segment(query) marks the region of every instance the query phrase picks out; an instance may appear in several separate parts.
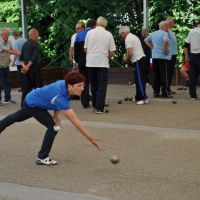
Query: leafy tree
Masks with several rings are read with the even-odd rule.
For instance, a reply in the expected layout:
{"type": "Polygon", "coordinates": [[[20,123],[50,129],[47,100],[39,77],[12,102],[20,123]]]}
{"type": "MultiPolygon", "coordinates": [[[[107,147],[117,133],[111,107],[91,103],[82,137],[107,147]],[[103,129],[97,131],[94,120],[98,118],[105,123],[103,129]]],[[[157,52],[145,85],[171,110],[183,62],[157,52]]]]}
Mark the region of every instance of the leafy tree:
{"type": "Polygon", "coordinates": [[[196,26],[196,22],[200,15],[200,5],[199,1],[193,0],[155,0],[150,2],[150,25],[151,31],[154,31],[158,29],[158,24],[159,22],[164,20],[169,16],[173,17],[173,20],[174,18],[176,24],[173,30],[175,33],[177,37],[179,50],[179,61],[182,62],[182,47],[184,43],[190,29],[195,27],[196,26]]]}
{"type": "Polygon", "coordinates": [[[19,1],[17,0],[11,0],[9,1],[1,0],[0,5],[0,22],[15,22],[19,21],[20,12],[20,8],[19,1]]]}
{"type": "MultiPolygon", "coordinates": [[[[46,1],[42,0],[25,0],[27,23],[29,28],[34,27],[38,29],[40,33],[40,40],[39,40],[42,51],[43,65],[58,65],[67,66],[69,65],[68,54],[69,47],[72,34],[75,33],[75,24],[80,20],[94,19],[95,20],[100,16],[105,16],[108,20],[108,25],[107,29],[113,33],[117,48],[116,54],[111,64],[114,66],[123,66],[122,59],[123,54],[125,53],[124,44],[118,33],[118,28],[122,25],[128,25],[134,34],[138,34],[143,25],[143,0],[128,1],[126,0],[114,0],[110,1],[106,0],[57,0],[50,0],[46,1]]],[[[200,14],[200,5],[199,1],[193,0],[149,0],[150,12],[150,16],[149,20],[150,24],[150,30],[154,31],[158,29],[158,22],[165,20],[168,16],[172,16],[175,20],[176,24],[174,31],[177,36],[181,55],[182,46],[190,28],[196,26],[194,22],[200,14]]],[[[0,22],[19,22],[19,26],[21,26],[20,12],[20,0],[1,0],[0,7],[0,22]]]]}

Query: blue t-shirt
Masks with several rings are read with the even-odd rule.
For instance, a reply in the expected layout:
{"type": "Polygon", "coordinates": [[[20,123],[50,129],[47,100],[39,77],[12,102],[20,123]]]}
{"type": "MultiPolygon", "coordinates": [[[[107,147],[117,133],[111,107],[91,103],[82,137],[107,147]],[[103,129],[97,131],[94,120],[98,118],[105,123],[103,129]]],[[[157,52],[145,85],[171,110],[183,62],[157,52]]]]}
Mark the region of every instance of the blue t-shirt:
{"type": "Polygon", "coordinates": [[[171,58],[171,54],[170,45],[168,48],[169,52],[168,55],[164,54],[163,49],[163,43],[165,40],[170,42],[169,39],[169,37],[168,32],[166,32],[162,30],[157,30],[159,31],[156,31],[152,33],[148,36],[147,35],[147,39],[146,37],[145,40],[150,41],[153,45],[152,54],[152,58],[163,59],[165,59],[170,60],[171,58]]]}
{"type": "MultiPolygon", "coordinates": [[[[22,47],[27,40],[24,38],[20,37],[15,41],[14,45],[14,49],[15,48],[21,52],[22,47]]],[[[19,58],[20,57],[17,57],[15,63],[17,65],[21,65],[19,58]]]]}
{"type": "Polygon", "coordinates": [[[84,42],[87,34],[89,30],[90,31],[92,29],[89,28],[87,28],[82,31],[78,33],[77,34],[75,40],[75,42],[84,42]]]}
{"type": "Polygon", "coordinates": [[[48,110],[67,110],[71,108],[70,103],[69,105],[70,99],[70,97],[64,80],[60,80],[48,85],[41,88],[37,88],[28,93],[25,99],[26,104],[30,107],[37,107],[48,110]]]}
{"type": "Polygon", "coordinates": [[[171,50],[171,54],[173,55],[177,55],[178,48],[177,45],[177,40],[175,34],[170,30],[168,31],[169,35],[170,43],[171,50]]]}

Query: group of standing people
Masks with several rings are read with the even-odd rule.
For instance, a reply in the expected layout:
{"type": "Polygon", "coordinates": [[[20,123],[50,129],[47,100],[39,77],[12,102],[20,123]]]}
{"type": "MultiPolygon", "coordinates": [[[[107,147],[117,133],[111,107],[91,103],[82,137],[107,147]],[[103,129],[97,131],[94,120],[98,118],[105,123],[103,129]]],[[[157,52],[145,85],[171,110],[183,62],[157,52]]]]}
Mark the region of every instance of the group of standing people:
{"type": "MultiPolygon", "coordinates": [[[[113,57],[116,50],[114,39],[112,34],[106,30],[107,20],[103,17],[99,17],[96,23],[89,19],[86,30],[83,23],[77,23],[77,33],[72,38],[72,44],[70,48],[70,60],[74,63],[73,70],[66,74],[64,79],[43,87],[41,79],[39,59],[39,49],[37,41],[39,34],[36,29],[29,30],[29,39],[21,46],[16,42],[15,46],[17,49],[12,48],[11,43],[8,41],[9,31],[3,30],[0,40],[0,83],[5,92],[5,101],[11,101],[10,90],[10,86],[5,78],[9,72],[9,62],[10,54],[18,55],[20,62],[18,68],[25,75],[22,90],[22,107],[17,111],[0,120],[0,134],[9,126],[17,122],[21,122],[32,117],[47,128],[40,150],[36,159],[36,163],[42,165],[55,165],[59,163],[55,160],[51,159],[49,156],[54,140],[59,130],[60,122],[59,113],[62,111],[64,115],[72,122],[82,135],[86,137],[97,149],[101,150],[98,139],[94,137],[80,121],[73,110],[70,105],[70,97],[74,95],[81,96],[81,102],[84,108],[90,107],[89,100],[89,82],[91,87],[92,99],[92,106],[97,114],[108,113],[105,107],[105,103],[108,80],[109,59],[113,57]],[[52,115],[48,110],[54,111],[52,115]]],[[[142,39],[131,33],[128,26],[121,26],[119,30],[120,36],[125,40],[125,44],[127,55],[123,57],[124,62],[131,62],[135,72],[136,90],[135,100],[137,105],[148,104],[148,99],[145,90],[145,85],[147,81],[147,71],[146,67],[150,65],[150,54],[145,53],[143,46],[146,44],[152,51],[153,67],[153,87],[154,97],[172,98],[171,84],[177,52],[177,43],[175,35],[171,30],[174,24],[173,19],[168,19],[159,23],[159,30],[154,32],[149,35],[143,35],[142,39]]],[[[197,80],[200,70],[200,20],[197,28],[191,30],[186,40],[185,49],[186,47],[185,63],[190,62],[190,94],[192,99],[197,100],[196,88],[197,80]]]]}
{"type": "MultiPolygon", "coordinates": [[[[96,22],[92,20],[88,20],[86,28],[72,36],[72,40],[73,42],[71,46],[73,49],[70,48],[70,56],[74,55],[74,59],[76,67],[86,78],[85,83],[85,88],[81,96],[81,102],[84,108],[90,108],[89,100],[90,102],[89,82],[90,83],[92,98],[92,106],[97,114],[106,113],[110,112],[105,108],[106,93],[107,91],[108,77],[109,59],[111,59],[115,52],[116,48],[113,36],[110,32],[106,30],[107,20],[103,17],[99,17],[96,22]],[[73,54],[72,53],[71,49],[73,50],[73,54]]],[[[82,22],[78,22],[76,26],[80,24],[82,22]]]]}
{"type": "MultiPolygon", "coordinates": [[[[72,61],[73,60],[76,67],[86,78],[85,84],[85,89],[81,96],[81,103],[84,108],[90,108],[89,99],[89,82],[92,96],[92,106],[97,114],[106,113],[110,112],[105,108],[105,102],[107,89],[108,79],[109,60],[114,56],[116,49],[115,42],[113,36],[110,32],[106,30],[107,20],[103,17],[99,17],[96,23],[91,20],[88,21],[86,30],[82,24],[83,31],[79,31],[74,35],[72,37],[72,41],[70,50],[69,54],[72,61]]],[[[142,44],[139,38],[131,33],[129,27],[125,26],[122,26],[119,31],[122,38],[125,39],[125,43],[127,52],[127,55],[124,59],[125,62],[131,62],[135,70],[136,86],[136,91],[135,100],[137,105],[148,104],[148,99],[145,90],[145,85],[148,80],[148,75],[146,64],[150,66],[150,53],[146,56],[143,49],[142,44]]],[[[78,22],[76,27],[82,23],[83,22],[78,22]]]]}
{"type": "Polygon", "coordinates": [[[165,21],[163,21],[159,23],[159,30],[155,31],[145,38],[145,43],[151,48],[152,52],[153,70],[152,68],[153,74],[153,81],[152,85],[153,89],[153,94],[155,98],[160,98],[158,97],[167,98],[172,98],[173,91],[171,91],[171,85],[174,71],[175,67],[177,52],[177,40],[175,35],[172,31],[171,29],[174,25],[174,23],[173,19],[168,19],[165,21]]]}
{"type": "MultiPolygon", "coordinates": [[[[40,59],[38,41],[39,33],[36,28],[31,29],[28,33],[28,40],[21,37],[19,32],[14,32],[13,35],[15,39],[14,47],[9,39],[10,30],[7,28],[1,29],[0,46],[0,90],[4,90],[5,96],[5,103],[16,103],[11,97],[11,89],[10,72],[9,68],[10,62],[12,67],[16,64],[20,80],[20,87],[22,92],[21,105],[22,107],[25,96],[34,88],[41,87],[42,85],[42,81],[40,69],[40,59]],[[10,56],[11,54],[15,56],[13,60],[11,64],[10,56]]],[[[0,105],[3,105],[2,99],[0,99],[0,105]]]]}
{"type": "MultiPolygon", "coordinates": [[[[172,30],[175,24],[173,19],[170,17],[159,23],[159,29],[149,34],[146,28],[142,29],[140,37],[131,33],[129,26],[121,26],[119,30],[119,34],[125,41],[125,46],[127,54],[123,59],[126,63],[131,62],[134,70],[136,89],[135,101],[137,105],[148,104],[148,98],[145,91],[146,89],[146,83],[149,83],[150,66],[152,66],[152,85],[154,98],[173,98],[173,95],[177,93],[171,90],[171,86],[177,61],[178,47],[177,39],[175,34],[172,30]]],[[[84,108],[90,107],[89,102],[89,81],[91,85],[92,101],[92,105],[95,109],[97,113],[104,113],[109,111],[105,109],[105,101],[108,78],[109,59],[114,55],[116,49],[112,34],[105,30],[107,21],[104,17],[100,17],[98,18],[95,30],[94,26],[85,29],[82,25],[82,31],[78,32],[74,37],[74,61],[75,65],[80,72],[86,76],[86,84],[81,101],[84,108]]],[[[188,82],[191,100],[197,99],[196,89],[198,73],[198,69],[193,67],[188,76],[189,66],[197,62],[199,52],[198,48],[199,42],[199,26],[190,32],[186,40],[184,47],[184,64],[181,70],[181,73],[188,82]],[[188,61],[189,53],[192,60],[188,61]]]]}

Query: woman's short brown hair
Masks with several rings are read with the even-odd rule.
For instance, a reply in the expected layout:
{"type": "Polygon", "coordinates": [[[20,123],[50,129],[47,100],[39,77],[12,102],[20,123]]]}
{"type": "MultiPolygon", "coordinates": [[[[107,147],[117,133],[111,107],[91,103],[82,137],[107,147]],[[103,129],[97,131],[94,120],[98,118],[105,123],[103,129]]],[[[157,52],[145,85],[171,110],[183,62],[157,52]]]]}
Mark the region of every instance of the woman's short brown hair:
{"type": "Polygon", "coordinates": [[[68,84],[72,85],[83,82],[85,81],[85,77],[81,74],[82,73],[76,72],[71,71],[69,72],[66,74],[65,74],[64,78],[66,85],[68,84]]]}

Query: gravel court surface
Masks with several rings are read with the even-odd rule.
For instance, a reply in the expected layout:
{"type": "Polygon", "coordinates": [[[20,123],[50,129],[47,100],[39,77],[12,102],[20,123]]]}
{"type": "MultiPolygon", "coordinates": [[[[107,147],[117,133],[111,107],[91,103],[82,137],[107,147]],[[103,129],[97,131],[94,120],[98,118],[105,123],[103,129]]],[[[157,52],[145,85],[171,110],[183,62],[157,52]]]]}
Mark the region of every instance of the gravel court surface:
{"type": "MultiPolygon", "coordinates": [[[[133,92],[134,89],[129,86],[118,86],[110,85],[108,89],[108,96],[107,100],[110,104],[110,114],[97,115],[90,109],[86,110],[82,109],[78,101],[73,101],[72,104],[81,120],[85,123],[94,135],[99,138],[102,146],[102,153],[98,152],[87,140],[85,140],[67,120],[63,119],[62,128],[55,141],[52,152],[52,158],[57,159],[60,165],[51,167],[38,166],[34,163],[37,152],[40,146],[45,129],[33,119],[28,120],[23,123],[16,124],[10,127],[1,135],[0,144],[1,165],[0,166],[0,180],[1,184],[14,183],[19,184],[15,187],[19,188],[23,185],[36,190],[44,189],[43,193],[48,192],[47,188],[58,192],[68,192],[68,200],[71,193],[78,195],[78,198],[85,198],[80,195],[93,195],[93,199],[98,198],[118,200],[139,200],[182,199],[195,200],[199,199],[200,193],[200,174],[199,170],[200,164],[199,159],[200,151],[199,147],[200,143],[199,120],[199,101],[193,102],[188,101],[188,94],[182,91],[176,95],[178,103],[173,105],[170,100],[157,100],[150,98],[150,105],[137,106],[132,102],[123,102],[121,105],[117,104],[117,100],[127,95],[125,93],[133,92]],[[120,159],[120,163],[116,165],[111,164],[109,160],[112,155],[118,155],[120,159]]],[[[1,117],[17,109],[18,105],[4,105],[1,109],[1,117]]],[[[2,195],[1,191],[0,199],[15,199],[16,197],[2,195]]],[[[14,91],[14,96],[16,99],[21,96],[14,91]]],[[[12,187],[6,184],[7,188],[12,187]]],[[[151,94],[150,88],[148,93],[151,94]]]]}

